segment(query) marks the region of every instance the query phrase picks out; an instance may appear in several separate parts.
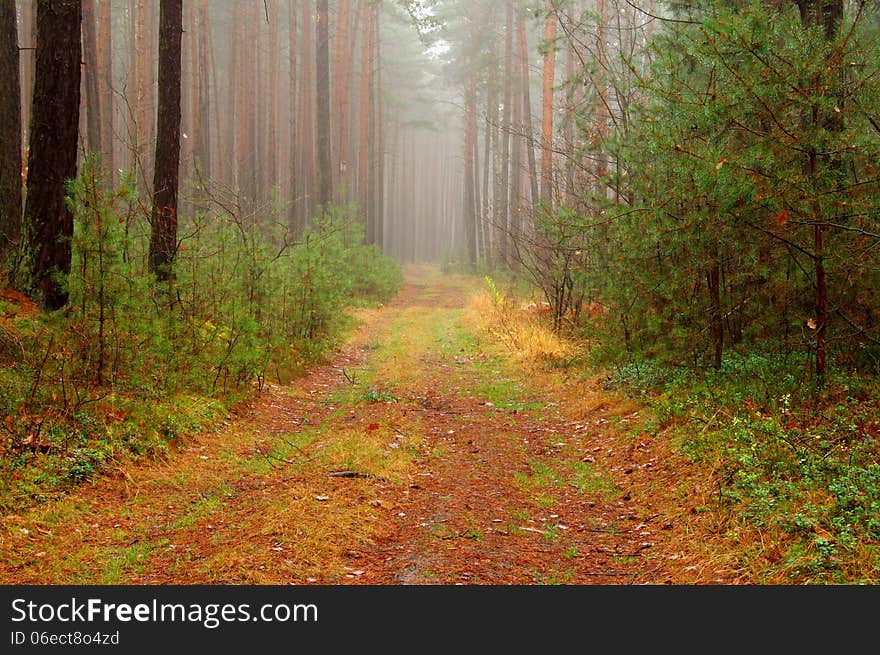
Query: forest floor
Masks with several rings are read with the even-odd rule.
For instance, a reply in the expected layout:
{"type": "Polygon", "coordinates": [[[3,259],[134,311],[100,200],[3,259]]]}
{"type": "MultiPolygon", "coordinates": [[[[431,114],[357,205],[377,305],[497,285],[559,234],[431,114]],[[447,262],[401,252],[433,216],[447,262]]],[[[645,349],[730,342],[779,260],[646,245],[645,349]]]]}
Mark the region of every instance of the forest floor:
{"type": "Polygon", "coordinates": [[[662,441],[639,430],[640,406],[602,389],[602,381],[579,370],[526,368],[492,349],[468,308],[479,288],[478,280],[413,268],[399,297],[381,308],[357,310],[360,326],[338,353],[289,385],[271,387],[241,408],[217,430],[199,435],[160,461],[129,463],[89,482],[58,501],[2,518],[0,525],[0,582],[10,584],[639,584],[736,582],[700,550],[699,526],[689,520],[700,501],[682,480],[683,468],[662,441]]]}

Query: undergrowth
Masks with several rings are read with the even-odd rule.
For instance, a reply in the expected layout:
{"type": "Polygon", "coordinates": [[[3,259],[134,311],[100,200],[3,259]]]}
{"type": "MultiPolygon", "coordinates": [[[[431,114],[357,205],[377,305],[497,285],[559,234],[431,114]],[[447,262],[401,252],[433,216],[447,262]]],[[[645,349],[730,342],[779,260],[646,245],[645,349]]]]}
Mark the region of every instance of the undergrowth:
{"type": "Polygon", "coordinates": [[[817,391],[802,358],[759,353],[727,357],[721,370],[699,372],[642,362],[618,368],[608,384],[625,389],[646,401],[653,410],[653,418],[642,429],[670,436],[689,460],[711,477],[710,486],[717,488],[712,507],[729,547],[739,552],[740,565],[756,582],[805,583],[877,583],[880,579],[880,385],[874,377],[837,370],[829,374],[826,385],[817,391]]]}
{"type": "Polygon", "coordinates": [[[96,160],[87,157],[78,178],[68,185],[68,202],[75,216],[72,271],[67,284],[71,302],[60,312],[45,314],[8,290],[0,307],[0,461],[0,511],[9,511],[50,498],[130,457],[161,457],[176,443],[226,417],[233,405],[270,382],[285,383],[334,346],[351,321],[344,308],[355,304],[382,303],[396,293],[403,279],[397,265],[372,246],[364,245],[362,226],[351,218],[354,208],[336,208],[313,220],[308,229],[296,235],[288,231],[278,209],[249,206],[239,199],[203,198],[189,215],[180,217],[179,244],[172,281],[160,284],[147,271],[149,223],[130,178],[108,192],[96,160]]]}

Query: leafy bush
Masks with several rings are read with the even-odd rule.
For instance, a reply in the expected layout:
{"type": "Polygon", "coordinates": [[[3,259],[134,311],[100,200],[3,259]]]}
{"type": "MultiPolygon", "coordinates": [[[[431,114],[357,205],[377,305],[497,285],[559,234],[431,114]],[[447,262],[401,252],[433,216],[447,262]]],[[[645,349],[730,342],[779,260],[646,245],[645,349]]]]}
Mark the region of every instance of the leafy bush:
{"type": "Polygon", "coordinates": [[[354,208],[335,208],[317,219],[295,240],[272,211],[243,210],[240,202],[220,203],[227,211],[216,210],[207,200],[190,216],[180,216],[179,245],[171,280],[160,284],[147,272],[149,228],[130,178],[125,176],[117,189],[108,190],[97,160],[87,156],[76,179],[68,184],[68,201],[75,217],[72,270],[67,282],[71,300],[66,310],[49,315],[27,314],[1,322],[10,347],[0,354],[9,361],[0,371],[0,428],[6,437],[0,462],[0,508],[12,507],[59,492],[103,469],[109,460],[130,454],[162,456],[171,443],[222,417],[226,406],[272,379],[284,381],[332,347],[348,324],[345,307],[357,303],[386,301],[398,291],[402,280],[397,264],[364,242],[362,226],[351,218],[354,208]]]}

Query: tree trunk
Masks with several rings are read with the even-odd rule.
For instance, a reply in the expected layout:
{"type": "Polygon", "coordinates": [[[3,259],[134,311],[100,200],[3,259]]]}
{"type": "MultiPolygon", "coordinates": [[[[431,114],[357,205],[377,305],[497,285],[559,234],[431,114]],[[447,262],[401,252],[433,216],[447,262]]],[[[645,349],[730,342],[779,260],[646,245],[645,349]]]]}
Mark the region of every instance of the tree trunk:
{"type": "Polygon", "coordinates": [[[533,133],[533,128],[531,104],[531,89],[529,69],[529,58],[524,16],[520,16],[519,27],[519,57],[522,79],[522,122],[517,128],[524,137],[529,176],[531,203],[533,208],[537,209],[539,198],[538,178],[535,159],[534,147],[535,141],[533,133]]]}
{"type": "Polygon", "coordinates": [[[314,212],[316,191],[315,184],[315,109],[315,90],[313,82],[313,69],[315,62],[313,38],[312,0],[307,0],[302,14],[302,51],[301,55],[302,71],[300,82],[300,131],[302,164],[300,168],[302,180],[303,202],[303,219],[306,223],[314,212]]]}
{"type": "Polygon", "coordinates": [[[112,33],[112,5],[111,0],[101,0],[98,24],[98,65],[99,69],[98,82],[98,91],[100,98],[100,107],[102,136],[101,141],[104,151],[104,166],[107,176],[108,183],[113,187],[116,178],[114,144],[114,120],[115,116],[113,96],[112,33]]]}
{"type": "Polygon", "coordinates": [[[339,188],[347,186],[347,150],[348,128],[348,111],[352,48],[349,37],[350,17],[350,0],[339,0],[334,46],[333,91],[333,100],[335,134],[332,149],[337,158],[334,164],[337,193],[339,193],[339,188]]]}
{"type": "Polygon", "coordinates": [[[235,3],[232,9],[232,18],[227,35],[227,41],[229,49],[226,102],[225,112],[217,111],[218,116],[225,113],[226,123],[223,130],[225,143],[224,167],[227,173],[226,177],[228,185],[233,188],[238,186],[237,154],[239,146],[238,141],[237,121],[242,119],[237,115],[238,107],[238,93],[239,25],[241,18],[241,3],[235,3]]]}
{"type": "Polygon", "coordinates": [[[508,252],[509,240],[509,204],[508,200],[510,173],[511,113],[513,62],[513,4],[508,2],[506,13],[503,94],[502,122],[500,132],[500,159],[498,175],[498,182],[496,186],[496,205],[495,222],[498,235],[500,261],[507,264],[509,256],[508,252]]]}
{"type": "Polygon", "coordinates": [[[211,164],[210,96],[209,55],[209,29],[207,0],[199,0],[198,13],[198,66],[199,70],[198,81],[198,117],[199,129],[198,140],[196,144],[196,156],[199,165],[206,175],[211,176],[211,164]]]}
{"type": "Polygon", "coordinates": [[[269,188],[275,188],[278,183],[278,143],[277,124],[278,98],[277,98],[279,50],[279,15],[277,2],[270,3],[269,34],[269,87],[268,91],[269,103],[268,136],[267,145],[268,169],[267,175],[269,188]]]}
{"type": "Polygon", "coordinates": [[[297,109],[297,100],[299,96],[297,89],[297,6],[298,0],[290,0],[289,7],[290,12],[289,19],[289,149],[288,192],[290,205],[289,216],[289,226],[292,233],[297,234],[300,230],[299,191],[297,173],[299,169],[298,163],[297,120],[299,113],[297,109]]]}
{"type": "Polygon", "coordinates": [[[546,0],[545,7],[544,45],[546,49],[543,68],[542,117],[541,150],[542,148],[540,200],[547,211],[552,211],[553,173],[553,123],[555,68],[555,43],[557,28],[557,20],[553,0],[546,0]]]}
{"type": "Polygon", "coordinates": [[[515,241],[519,239],[519,234],[521,226],[522,202],[522,156],[523,140],[521,136],[523,129],[523,95],[521,91],[512,93],[512,124],[514,133],[511,139],[510,171],[508,207],[509,214],[508,227],[508,236],[512,250],[507,263],[511,266],[515,266],[516,262],[515,252],[517,245],[515,241]]]}
{"type": "Polygon", "coordinates": [[[372,29],[374,8],[371,3],[367,9],[366,19],[363,23],[363,31],[361,57],[359,122],[358,177],[358,197],[368,234],[372,219],[371,213],[372,208],[369,204],[369,125],[371,120],[370,111],[370,95],[372,84],[372,70],[373,66],[372,57],[373,50],[372,43],[372,29]]]}
{"type": "Polygon", "coordinates": [[[17,288],[47,310],[61,309],[67,302],[66,280],[70,272],[73,217],[65,199],[65,183],[76,176],[81,74],[81,4],[79,0],[57,0],[51,3],[39,2],[37,10],[37,43],[33,108],[31,121],[26,204],[22,229],[20,256],[14,277],[17,288]]]}
{"type": "Polygon", "coordinates": [[[103,152],[102,139],[102,119],[99,90],[99,81],[100,72],[98,63],[95,0],[82,0],[82,43],[84,63],[85,91],[85,106],[87,122],[87,148],[95,153],[103,152]]]}
{"type": "Polygon", "coordinates": [[[476,133],[476,84],[473,71],[469,71],[465,89],[464,108],[464,144],[463,157],[464,161],[463,208],[463,224],[469,269],[475,272],[477,263],[476,242],[476,232],[474,152],[476,133]]]}
{"type": "Polygon", "coordinates": [[[376,80],[375,87],[376,123],[376,143],[377,147],[376,166],[376,193],[375,242],[382,250],[384,243],[385,221],[385,138],[384,110],[382,88],[382,72],[381,40],[379,29],[379,18],[377,13],[375,27],[375,38],[376,80]]]}
{"type": "Polygon", "coordinates": [[[0,149],[0,223],[0,265],[5,265],[7,257],[13,252],[18,243],[21,227],[22,195],[22,169],[19,55],[15,3],[3,1],[0,5],[0,149]]]}
{"type": "Polygon", "coordinates": [[[490,78],[487,83],[486,116],[484,126],[484,152],[482,182],[482,200],[480,216],[480,230],[483,252],[483,256],[488,262],[491,258],[490,231],[488,227],[491,221],[490,211],[491,207],[490,200],[490,177],[491,163],[493,156],[492,148],[495,131],[495,124],[497,120],[497,110],[496,85],[495,80],[490,78]]]}
{"type": "MultiPolygon", "coordinates": [[[[201,73],[198,58],[198,40],[197,3],[192,1],[186,4],[186,27],[184,44],[189,65],[187,79],[188,84],[182,87],[182,101],[185,108],[186,126],[183,130],[187,135],[181,145],[183,151],[182,160],[186,176],[194,175],[198,144],[201,139],[201,128],[199,110],[199,88],[201,73]]],[[[187,203],[187,211],[191,211],[190,203],[187,203]]]]}
{"type": "Polygon", "coordinates": [[[367,231],[367,242],[373,244],[377,244],[379,229],[379,217],[377,213],[377,189],[378,185],[377,170],[378,145],[377,140],[377,116],[376,86],[377,70],[378,8],[371,13],[371,23],[369,27],[371,34],[370,40],[371,48],[369,59],[371,63],[371,71],[368,90],[368,141],[367,160],[369,165],[367,191],[367,200],[369,220],[367,231]]]}
{"type": "Polygon", "coordinates": [[[331,162],[330,106],[329,25],[328,0],[317,0],[316,25],[316,82],[317,116],[318,172],[318,196],[317,201],[323,211],[327,209],[332,202],[333,172],[331,162]]]}
{"type": "MultiPolygon", "coordinates": [[[[566,81],[567,85],[566,98],[565,148],[569,159],[566,163],[565,188],[565,197],[568,204],[573,207],[576,201],[575,170],[574,160],[575,156],[575,125],[577,114],[577,106],[578,96],[577,92],[578,85],[575,80],[577,69],[575,45],[571,40],[566,47],[566,81]]],[[[572,34],[575,27],[573,19],[569,24],[572,34]]]]}
{"type": "Polygon", "coordinates": [[[707,279],[710,298],[710,317],[714,352],[713,367],[717,370],[721,369],[723,356],[724,332],[723,314],[721,304],[721,273],[720,258],[717,251],[707,275],[707,279]]]}
{"type": "Polygon", "coordinates": [[[27,148],[30,140],[30,133],[31,115],[34,86],[36,35],[36,23],[35,19],[36,5],[36,0],[21,0],[21,21],[20,44],[21,50],[19,54],[21,82],[20,92],[21,98],[21,125],[23,132],[20,138],[23,147],[27,148]]]}
{"type": "Polygon", "coordinates": [[[162,282],[172,276],[172,265],[177,249],[177,202],[179,175],[181,106],[181,48],[183,13],[183,0],[160,0],[160,9],[157,132],[153,190],[153,199],[149,263],[151,272],[162,282]]]}

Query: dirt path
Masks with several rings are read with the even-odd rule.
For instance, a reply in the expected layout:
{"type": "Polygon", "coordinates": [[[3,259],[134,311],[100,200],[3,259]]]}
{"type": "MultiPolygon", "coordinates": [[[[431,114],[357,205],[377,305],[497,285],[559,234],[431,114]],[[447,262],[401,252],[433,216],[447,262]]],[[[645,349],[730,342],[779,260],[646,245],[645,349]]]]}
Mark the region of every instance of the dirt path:
{"type": "Polygon", "coordinates": [[[588,380],[575,378],[549,386],[528,378],[512,364],[488,354],[465,310],[475,282],[423,271],[412,273],[401,295],[382,309],[361,311],[362,325],[348,344],[329,361],[289,386],[271,388],[216,433],[206,434],[162,462],[123,467],[56,503],[4,518],[0,530],[0,583],[194,584],[198,583],[293,584],[611,584],[667,582],[669,525],[627,490],[633,480],[646,473],[663,485],[658,466],[637,435],[620,430],[635,419],[634,407],[610,397],[588,380]]]}

